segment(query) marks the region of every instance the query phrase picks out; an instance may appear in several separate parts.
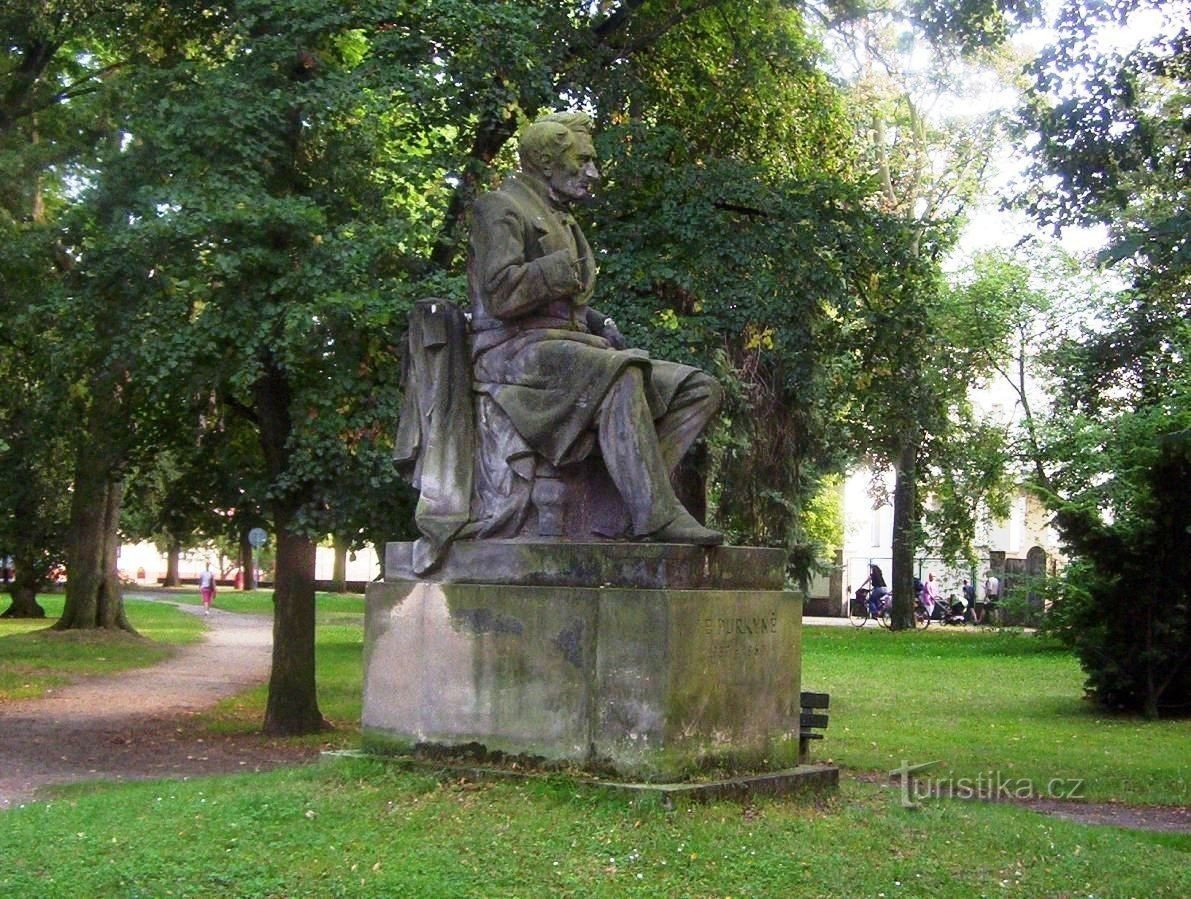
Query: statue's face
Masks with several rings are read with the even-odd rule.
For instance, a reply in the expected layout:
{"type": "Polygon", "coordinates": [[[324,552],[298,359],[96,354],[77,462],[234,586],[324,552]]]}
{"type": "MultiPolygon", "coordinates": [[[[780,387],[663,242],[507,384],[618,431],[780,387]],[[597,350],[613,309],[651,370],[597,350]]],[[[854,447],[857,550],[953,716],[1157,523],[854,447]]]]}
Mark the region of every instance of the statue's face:
{"type": "Polygon", "coordinates": [[[594,186],[600,181],[600,175],[595,164],[595,152],[591,137],[582,133],[573,133],[572,139],[567,147],[554,162],[547,180],[548,188],[551,198],[562,205],[570,205],[577,202],[585,202],[591,199],[594,186]]]}

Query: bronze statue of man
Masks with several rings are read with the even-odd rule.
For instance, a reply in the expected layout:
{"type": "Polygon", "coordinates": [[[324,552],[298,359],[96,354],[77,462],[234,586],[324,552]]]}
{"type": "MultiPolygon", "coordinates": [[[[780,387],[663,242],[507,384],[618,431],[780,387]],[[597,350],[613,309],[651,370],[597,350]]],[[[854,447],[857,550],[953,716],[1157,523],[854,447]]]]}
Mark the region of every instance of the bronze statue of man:
{"type": "Polygon", "coordinates": [[[629,537],[654,541],[711,545],[722,543],[722,534],[701,525],[682,505],[671,486],[670,474],[720,406],[722,390],[714,379],[694,367],[652,359],[642,350],[628,349],[614,322],[588,305],[596,279],[595,255],[570,212],[572,205],[587,201],[599,179],[589,117],[581,113],[560,113],[545,116],[523,130],[519,143],[521,169],[476,201],[471,235],[468,280],[470,296],[474,390],[492,401],[516,433],[516,442],[553,466],[563,466],[587,457],[596,447],[629,515],[629,537]]]}

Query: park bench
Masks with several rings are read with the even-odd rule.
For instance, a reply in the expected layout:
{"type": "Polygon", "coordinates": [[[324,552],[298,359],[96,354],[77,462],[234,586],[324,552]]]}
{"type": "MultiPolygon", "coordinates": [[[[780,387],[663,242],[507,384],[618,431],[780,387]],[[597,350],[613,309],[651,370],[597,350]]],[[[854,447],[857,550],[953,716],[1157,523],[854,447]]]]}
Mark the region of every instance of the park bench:
{"type": "Polygon", "coordinates": [[[823,739],[824,735],[821,731],[826,729],[828,725],[829,694],[804,691],[800,693],[800,707],[799,757],[804,763],[809,756],[810,741],[823,739]]]}

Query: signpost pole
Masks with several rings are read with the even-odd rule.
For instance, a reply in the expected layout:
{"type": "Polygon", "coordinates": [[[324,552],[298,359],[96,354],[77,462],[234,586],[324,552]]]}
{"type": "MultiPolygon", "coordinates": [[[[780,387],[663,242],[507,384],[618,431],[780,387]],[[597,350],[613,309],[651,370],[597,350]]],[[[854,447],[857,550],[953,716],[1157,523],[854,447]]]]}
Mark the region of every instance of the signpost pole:
{"type": "Polygon", "coordinates": [[[263,528],[255,527],[250,530],[248,534],[248,540],[253,549],[252,567],[253,566],[252,579],[254,588],[259,588],[259,550],[267,542],[267,533],[263,528]]]}

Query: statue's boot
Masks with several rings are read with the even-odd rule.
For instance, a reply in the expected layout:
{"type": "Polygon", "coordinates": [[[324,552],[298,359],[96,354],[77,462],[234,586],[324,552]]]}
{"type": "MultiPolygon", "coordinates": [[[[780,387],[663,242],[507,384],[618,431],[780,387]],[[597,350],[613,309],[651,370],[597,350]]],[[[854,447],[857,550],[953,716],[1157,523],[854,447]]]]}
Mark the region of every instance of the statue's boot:
{"type": "Polygon", "coordinates": [[[720,545],[725,541],[722,533],[701,525],[690,513],[685,512],[671,523],[649,535],[647,539],[653,542],[677,543],[701,545],[720,545]]]}

